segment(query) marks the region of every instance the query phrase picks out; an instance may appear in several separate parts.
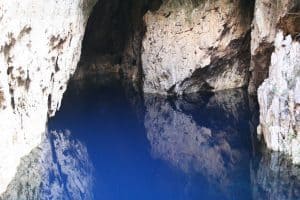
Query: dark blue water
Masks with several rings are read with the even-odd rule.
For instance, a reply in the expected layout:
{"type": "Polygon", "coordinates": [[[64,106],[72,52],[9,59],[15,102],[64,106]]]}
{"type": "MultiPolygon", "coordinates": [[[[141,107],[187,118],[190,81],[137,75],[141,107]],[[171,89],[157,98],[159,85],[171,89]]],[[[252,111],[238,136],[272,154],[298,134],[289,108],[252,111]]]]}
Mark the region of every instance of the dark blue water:
{"type": "Polygon", "coordinates": [[[15,179],[9,188],[6,197],[15,197],[27,199],[93,199],[116,200],[187,200],[206,199],[210,200],[285,199],[299,199],[299,168],[290,168],[289,162],[283,161],[280,156],[273,155],[261,157],[256,154],[255,137],[255,129],[257,118],[257,108],[255,103],[251,102],[245,91],[241,90],[224,91],[214,94],[196,94],[178,98],[139,94],[130,84],[112,77],[106,76],[83,81],[75,81],[71,82],[63,100],[61,109],[48,125],[49,132],[40,147],[34,150],[32,154],[22,161],[21,166],[15,179]]]}
{"type": "MultiPolygon", "coordinates": [[[[242,101],[243,96],[237,96],[237,102],[225,102],[221,93],[221,100],[212,100],[210,107],[206,105],[211,97],[211,95],[207,95],[203,98],[196,97],[189,103],[184,100],[172,100],[157,96],[145,97],[145,104],[140,106],[135,102],[141,99],[139,94],[132,95],[131,88],[125,88],[120,81],[116,80],[107,81],[95,80],[94,81],[70,85],[69,90],[65,96],[61,110],[49,124],[49,129],[58,130],[71,130],[72,137],[85,144],[91,161],[94,167],[94,174],[93,195],[95,199],[181,199],[250,199],[251,195],[249,168],[249,157],[251,152],[248,110],[242,101]],[[228,113],[215,103],[228,103],[235,107],[238,116],[228,113]],[[204,141],[200,142],[193,142],[197,135],[204,141]],[[169,141],[156,141],[159,140],[167,140],[163,137],[171,137],[169,141]],[[177,109],[175,103],[180,104],[177,109]],[[208,147],[197,146],[202,144],[208,147]],[[200,134],[209,134],[204,136],[200,134]]],[[[239,90],[238,95],[244,95],[239,90]]]]}

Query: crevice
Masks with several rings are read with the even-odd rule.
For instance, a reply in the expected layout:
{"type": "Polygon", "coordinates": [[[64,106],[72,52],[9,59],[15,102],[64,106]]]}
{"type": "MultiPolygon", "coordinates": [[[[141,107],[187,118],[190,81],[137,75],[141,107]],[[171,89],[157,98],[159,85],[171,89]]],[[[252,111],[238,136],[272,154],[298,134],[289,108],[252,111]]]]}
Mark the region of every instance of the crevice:
{"type": "Polygon", "coordinates": [[[58,63],[58,55],[55,60],[55,72],[58,72],[60,69],[58,63]]]}
{"type": "Polygon", "coordinates": [[[15,109],[15,100],[13,94],[11,97],[11,105],[13,109],[14,111],[15,109]]]}
{"type": "Polygon", "coordinates": [[[48,96],[48,101],[47,99],[48,105],[48,113],[51,113],[52,111],[52,96],[50,93],[48,96]]]}
{"type": "MultiPolygon", "coordinates": [[[[251,60],[251,67],[252,65],[253,69],[251,69],[251,75],[252,79],[250,84],[248,85],[251,87],[253,87],[256,88],[251,90],[256,90],[263,82],[266,78],[268,78],[269,71],[269,67],[271,63],[271,56],[274,50],[274,44],[272,43],[261,43],[259,48],[252,57],[251,60]]],[[[255,93],[251,92],[249,93],[253,94],[255,93]]]]}

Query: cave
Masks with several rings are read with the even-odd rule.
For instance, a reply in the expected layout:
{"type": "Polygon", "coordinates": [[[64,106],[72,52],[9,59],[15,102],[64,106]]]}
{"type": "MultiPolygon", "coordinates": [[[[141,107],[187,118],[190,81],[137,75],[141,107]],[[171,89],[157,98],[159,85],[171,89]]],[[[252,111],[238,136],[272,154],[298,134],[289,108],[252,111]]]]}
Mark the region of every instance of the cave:
{"type": "Polygon", "coordinates": [[[138,88],[146,93],[158,93],[170,95],[186,94],[204,91],[216,91],[235,88],[248,88],[250,61],[250,25],[253,18],[254,1],[243,1],[230,2],[230,6],[212,2],[194,1],[163,1],[159,0],[151,1],[147,0],[139,1],[115,1],[99,1],[94,7],[88,21],[82,46],[81,57],[74,79],[80,79],[88,75],[108,73],[117,75],[132,82],[138,88]],[[212,35],[203,36],[199,32],[212,20],[217,20],[217,27],[212,30],[212,35]],[[199,44],[171,44],[185,37],[189,37],[199,40],[199,44]],[[193,10],[198,8],[205,11],[198,15],[193,10]],[[183,68],[187,68],[179,78],[175,78],[183,68]],[[206,44],[205,37],[212,41],[206,44]],[[160,20],[165,22],[161,24],[155,22],[160,20]],[[206,10],[211,13],[205,17],[206,10]],[[218,47],[219,43],[224,43],[224,46],[218,47]],[[184,35],[190,31],[193,35],[184,35]],[[184,13],[180,13],[180,9],[184,9],[184,13]],[[151,76],[156,73],[157,78],[151,76]],[[207,59],[211,61],[201,61],[207,59]],[[172,72],[173,67],[176,71],[172,72]],[[170,24],[170,26],[162,27],[170,24]]]}
{"type": "MultiPolygon", "coordinates": [[[[253,0],[113,0],[63,0],[26,7],[29,13],[39,13],[42,17],[28,18],[17,33],[5,26],[6,36],[2,47],[0,38],[0,53],[7,68],[3,74],[0,68],[0,108],[6,115],[0,115],[0,129],[22,130],[0,140],[0,192],[0,200],[29,199],[150,199],[174,200],[219,199],[229,200],[234,199],[252,200],[261,199],[295,200],[300,198],[300,170],[297,160],[300,154],[297,147],[300,142],[300,97],[299,40],[300,4],[294,0],[286,0],[277,2],[253,0]]],[[[4,11],[0,19],[8,20],[4,11]]]]}
{"type": "Polygon", "coordinates": [[[152,1],[146,0],[128,0],[124,1],[116,0],[111,1],[105,0],[103,1],[99,1],[94,7],[88,21],[83,42],[81,59],[75,77],[80,79],[92,74],[101,74],[105,73],[117,75],[140,84],[142,83],[142,70],[141,55],[142,41],[146,29],[143,18],[144,14],[149,10],[154,10],[159,8],[161,1],[157,0],[152,1]]]}

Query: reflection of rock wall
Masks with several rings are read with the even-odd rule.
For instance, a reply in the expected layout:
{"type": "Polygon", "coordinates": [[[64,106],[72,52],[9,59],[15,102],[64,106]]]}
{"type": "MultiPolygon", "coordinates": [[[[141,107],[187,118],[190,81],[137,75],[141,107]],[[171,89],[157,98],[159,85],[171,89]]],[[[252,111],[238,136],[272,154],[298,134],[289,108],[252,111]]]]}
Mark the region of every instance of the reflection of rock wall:
{"type": "Polygon", "coordinates": [[[258,200],[293,200],[300,199],[300,168],[292,164],[285,156],[278,153],[265,153],[261,159],[258,163],[252,162],[251,176],[253,196],[253,199],[258,200]]]}
{"type": "Polygon", "coordinates": [[[246,141],[251,139],[249,133],[243,133],[239,130],[240,122],[237,120],[244,120],[243,113],[247,112],[245,104],[246,99],[242,91],[235,93],[228,92],[210,97],[206,100],[198,97],[191,97],[187,100],[180,99],[172,101],[160,96],[145,96],[146,115],[145,116],[145,127],[147,132],[147,136],[150,142],[153,156],[167,161],[178,168],[188,173],[201,173],[213,183],[217,183],[221,189],[225,191],[227,187],[232,186],[235,182],[233,177],[238,175],[239,168],[241,163],[250,158],[246,150],[250,148],[246,141]],[[196,110],[197,113],[191,113],[196,110]]]}
{"type": "Polygon", "coordinates": [[[60,106],[60,102],[67,85],[68,80],[75,70],[81,51],[81,44],[90,10],[95,2],[95,0],[65,0],[61,1],[53,0],[42,1],[36,0],[0,0],[0,25],[1,29],[0,40],[0,143],[0,193],[3,191],[15,173],[21,157],[25,155],[38,145],[41,140],[42,134],[45,130],[45,125],[47,118],[47,112],[51,117],[60,106]]]}
{"type": "Polygon", "coordinates": [[[6,200],[49,199],[92,199],[92,172],[93,168],[88,156],[86,147],[78,141],[74,141],[70,137],[69,131],[64,133],[55,131],[48,134],[48,138],[44,139],[43,142],[28,155],[21,159],[21,163],[13,180],[9,185],[5,193],[0,196],[0,199],[6,200]]]}

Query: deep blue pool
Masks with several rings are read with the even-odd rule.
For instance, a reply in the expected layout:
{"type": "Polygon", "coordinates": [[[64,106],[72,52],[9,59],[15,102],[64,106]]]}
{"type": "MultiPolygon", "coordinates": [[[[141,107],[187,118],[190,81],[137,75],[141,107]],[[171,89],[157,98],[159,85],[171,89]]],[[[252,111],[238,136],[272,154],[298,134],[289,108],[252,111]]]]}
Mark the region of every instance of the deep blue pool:
{"type": "Polygon", "coordinates": [[[7,195],[35,199],[86,199],[123,200],[193,200],[206,199],[210,200],[285,199],[296,199],[300,196],[299,179],[298,168],[294,168],[294,175],[290,169],[287,161],[283,167],[280,156],[273,155],[262,157],[256,153],[254,127],[257,120],[257,108],[255,102],[250,101],[245,91],[241,90],[224,91],[214,94],[191,95],[179,98],[167,98],[163,96],[147,95],[143,96],[135,91],[131,85],[123,81],[109,77],[99,77],[84,81],[72,81],[64,97],[61,109],[54,118],[50,120],[48,126],[49,132],[40,147],[34,150],[32,154],[23,160],[15,180],[10,186],[7,195]],[[281,164],[275,168],[270,167],[274,160],[281,164]],[[282,167],[289,173],[285,174],[280,173],[282,167]],[[293,176],[294,182],[285,178],[293,176]]]}

